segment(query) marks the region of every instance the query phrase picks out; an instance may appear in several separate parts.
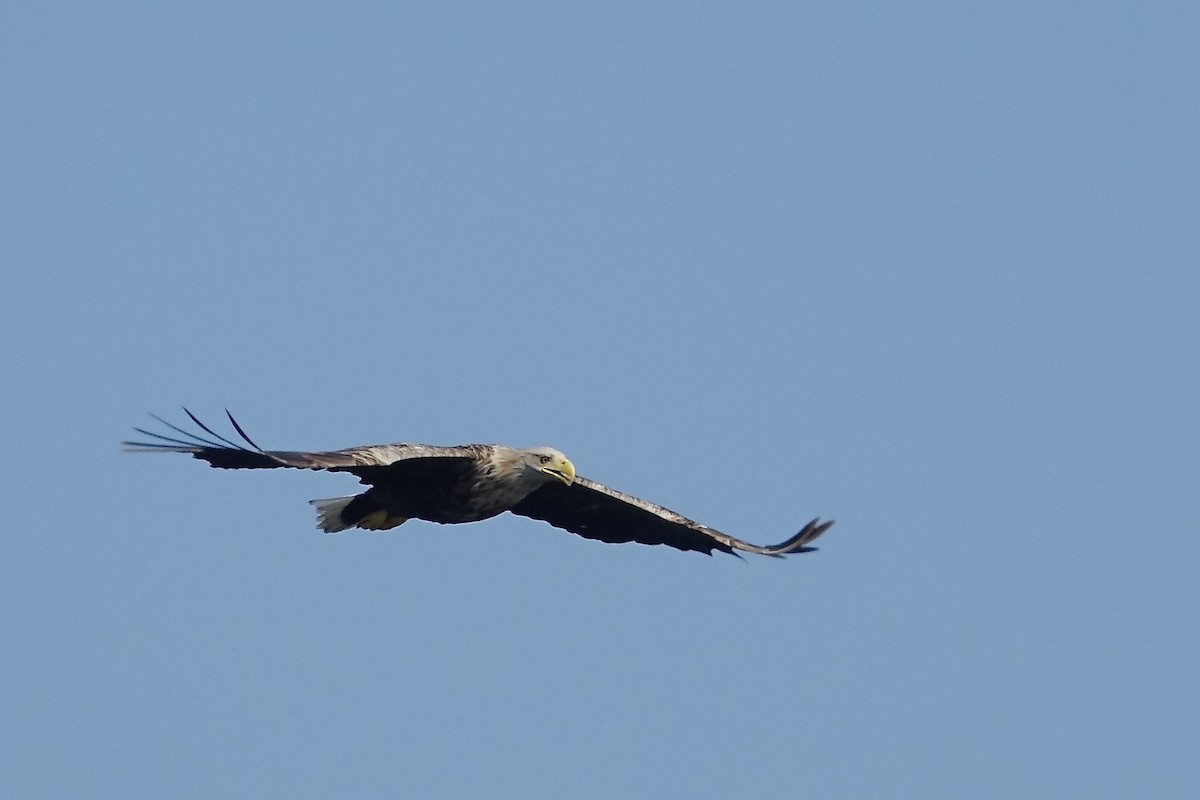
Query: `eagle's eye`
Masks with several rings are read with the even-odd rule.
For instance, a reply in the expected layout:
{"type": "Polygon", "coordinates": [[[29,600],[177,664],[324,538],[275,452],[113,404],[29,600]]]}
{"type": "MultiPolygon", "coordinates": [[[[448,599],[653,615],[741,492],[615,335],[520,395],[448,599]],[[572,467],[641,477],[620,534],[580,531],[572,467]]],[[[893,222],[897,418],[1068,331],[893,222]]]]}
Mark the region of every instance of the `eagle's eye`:
{"type": "Polygon", "coordinates": [[[541,464],[545,464],[550,462],[552,460],[551,456],[545,455],[541,455],[539,460],[541,464]]]}

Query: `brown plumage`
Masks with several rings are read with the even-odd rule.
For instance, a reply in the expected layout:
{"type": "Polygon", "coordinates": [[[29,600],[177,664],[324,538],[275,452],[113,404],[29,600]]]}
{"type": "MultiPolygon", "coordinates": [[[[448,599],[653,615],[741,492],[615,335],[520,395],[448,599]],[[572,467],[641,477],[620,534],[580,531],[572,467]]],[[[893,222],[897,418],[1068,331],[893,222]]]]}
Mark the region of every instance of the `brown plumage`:
{"type": "Polygon", "coordinates": [[[293,468],[352,473],[371,488],[359,495],[311,501],[317,509],[320,527],[329,533],[356,527],[371,530],[388,530],[412,518],[447,524],[484,520],[506,511],[543,521],[583,537],[611,543],[632,542],[663,545],[711,554],[715,550],[737,555],[739,551],[776,557],[815,550],[810,544],[834,523],[814,519],[787,541],[771,546],[754,545],[703,525],[666,508],[623,493],[575,474],[574,465],[559,451],[545,447],[524,449],[478,444],[447,447],[405,443],[355,447],[334,451],[265,451],[253,442],[227,411],[228,419],[245,444],[220,436],[185,408],[184,412],[210,439],[153,417],[184,439],[134,428],[154,441],[127,441],[122,444],[130,451],[188,453],[218,468],[237,469],[293,468]]]}

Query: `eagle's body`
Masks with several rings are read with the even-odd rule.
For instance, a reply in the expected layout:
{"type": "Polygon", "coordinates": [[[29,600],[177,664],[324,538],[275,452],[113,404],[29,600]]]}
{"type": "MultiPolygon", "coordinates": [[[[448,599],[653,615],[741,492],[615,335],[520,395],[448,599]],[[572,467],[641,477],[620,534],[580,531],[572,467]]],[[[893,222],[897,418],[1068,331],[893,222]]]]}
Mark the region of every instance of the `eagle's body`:
{"type": "MultiPolygon", "coordinates": [[[[562,454],[548,448],[524,451],[500,445],[475,445],[438,449],[459,452],[460,455],[419,456],[415,458],[399,458],[387,465],[389,475],[365,493],[355,496],[311,502],[317,507],[322,530],[336,532],[353,526],[373,530],[387,529],[413,518],[437,523],[448,524],[481,521],[509,510],[547,482],[568,476],[574,480],[574,468],[562,454]],[[530,454],[538,456],[536,464],[528,463],[530,454]],[[544,454],[549,460],[544,465],[540,460],[544,454]]],[[[391,444],[391,456],[410,455],[405,449],[419,446],[391,444]]]]}
{"type": "Polygon", "coordinates": [[[634,542],[669,545],[681,550],[747,552],[776,556],[813,550],[808,544],[833,524],[814,520],[793,537],[775,546],[756,546],[702,525],[661,506],[625,494],[576,475],[574,465],[559,451],[546,447],[525,449],[480,444],[446,447],[406,443],[357,447],[334,451],[266,451],[254,444],[230,415],[230,421],[247,446],[230,441],[211,430],[185,409],[195,424],[216,440],[206,439],[157,418],[187,441],[135,428],[158,442],[124,442],[131,451],[186,452],[219,468],[247,469],[284,467],[352,473],[371,488],[358,495],[311,501],[317,510],[320,527],[329,533],[357,527],[369,530],[387,530],[414,518],[447,525],[488,519],[506,511],[544,521],[581,536],[607,542],[634,542]]]}

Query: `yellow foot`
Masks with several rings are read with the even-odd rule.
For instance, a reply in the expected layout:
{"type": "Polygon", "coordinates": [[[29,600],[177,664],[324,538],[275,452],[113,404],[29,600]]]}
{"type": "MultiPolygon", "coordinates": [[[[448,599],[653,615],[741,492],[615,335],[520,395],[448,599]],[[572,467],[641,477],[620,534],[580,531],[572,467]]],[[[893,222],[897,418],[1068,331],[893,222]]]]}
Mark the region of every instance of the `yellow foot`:
{"type": "Polygon", "coordinates": [[[374,531],[378,531],[389,530],[398,526],[405,522],[409,518],[398,516],[392,516],[385,510],[381,509],[368,515],[359,521],[355,526],[364,529],[374,531]]]}

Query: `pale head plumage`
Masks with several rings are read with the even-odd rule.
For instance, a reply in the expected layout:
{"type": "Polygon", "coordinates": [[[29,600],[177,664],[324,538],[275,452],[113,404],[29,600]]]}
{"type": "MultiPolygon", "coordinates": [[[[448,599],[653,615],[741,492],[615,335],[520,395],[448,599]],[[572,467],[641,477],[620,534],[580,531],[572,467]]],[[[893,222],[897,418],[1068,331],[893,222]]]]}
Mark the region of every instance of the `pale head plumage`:
{"type": "Polygon", "coordinates": [[[568,486],[572,484],[576,476],[575,468],[572,462],[562,453],[554,448],[542,446],[523,450],[523,460],[527,468],[532,468],[548,479],[558,480],[568,486]]]}
{"type": "Polygon", "coordinates": [[[507,482],[527,488],[531,490],[548,481],[557,480],[569,486],[576,478],[575,466],[562,452],[550,447],[538,447],[522,449],[496,445],[492,448],[483,471],[490,477],[500,477],[507,482]]]}

